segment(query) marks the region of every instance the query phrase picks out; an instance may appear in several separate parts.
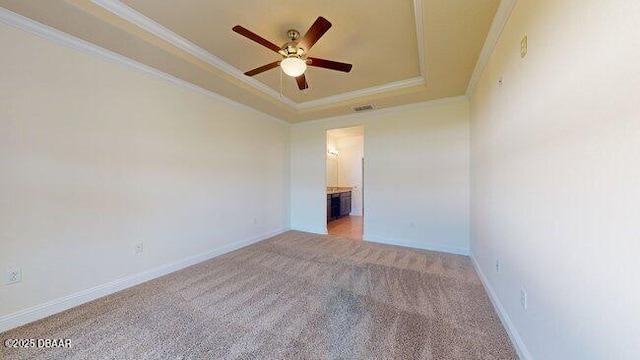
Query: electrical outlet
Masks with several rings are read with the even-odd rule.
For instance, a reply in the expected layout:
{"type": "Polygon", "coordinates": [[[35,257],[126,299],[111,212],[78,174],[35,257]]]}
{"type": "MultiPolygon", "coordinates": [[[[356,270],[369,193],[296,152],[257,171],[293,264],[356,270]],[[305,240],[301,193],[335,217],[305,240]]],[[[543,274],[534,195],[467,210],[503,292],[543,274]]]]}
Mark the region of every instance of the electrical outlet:
{"type": "Polygon", "coordinates": [[[527,54],[528,50],[528,39],[526,35],[521,39],[521,48],[520,50],[521,54],[521,58],[525,58],[527,54]]]}
{"type": "Polygon", "coordinates": [[[495,267],[496,269],[496,273],[500,273],[500,263],[499,259],[496,259],[495,267]]]}
{"type": "Polygon", "coordinates": [[[140,253],[144,252],[144,244],[141,240],[140,242],[135,243],[135,253],[140,253]]]}
{"type": "Polygon", "coordinates": [[[411,228],[415,228],[415,222],[411,221],[409,225],[411,228]]]}
{"type": "Polygon", "coordinates": [[[254,217],[253,220],[253,225],[257,225],[258,223],[258,219],[254,217]]]}
{"type": "Polygon", "coordinates": [[[21,268],[14,268],[16,269],[11,269],[6,271],[5,274],[5,283],[6,285],[13,284],[21,282],[22,278],[22,273],[21,268]]]}
{"type": "Polygon", "coordinates": [[[520,300],[522,309],[525,311],[527,310],[527,293],[525,289],[521,289],[520,294],[520,300]]]}

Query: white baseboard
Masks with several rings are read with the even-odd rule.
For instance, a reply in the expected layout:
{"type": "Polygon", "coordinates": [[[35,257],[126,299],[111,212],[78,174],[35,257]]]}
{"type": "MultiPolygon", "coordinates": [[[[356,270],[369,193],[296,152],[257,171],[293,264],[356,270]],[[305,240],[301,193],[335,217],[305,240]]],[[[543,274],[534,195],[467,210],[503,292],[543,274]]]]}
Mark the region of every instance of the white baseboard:
{"type": "Polygon", "coordinates": [[[164,265],[122,278],[88,289],[13,313],[0,317],[0,333],[55,314],[96,299],[159,277],[229,252],[252,244],[284,232],[288,229],[278,229],[220,247],[164,265]]]}
{"type": "Polygon", "coordinates": [[[480,278],[487,293],[502,323],[506,330],[509,337],[517,352],[520,359],[527,360],[534,359],[526,347],[520,335],[505,309],[502,305],[500,301],[484,273],[480,267],[472,252],[470,256],[473,265],[480,278]]]}
{"type": "Polygon", "coordinates": [[[323,235],[327,235],[329,233],[328,232],[325,226],[325,228],[308,228],[292,226],[290,229],[291,230],[305,232],[323,235]]]}
{"type": "Polygon", "coordinates": [[[364,234],[363,238],[365,241],[406,247],[427,250],[449,253],[468,256],[470,252],[468,248],[451,246],[433,243],[424,243],[411,241],[407,240],[395,239],[383,237],[372,235],[368,235],[364,234]]]}

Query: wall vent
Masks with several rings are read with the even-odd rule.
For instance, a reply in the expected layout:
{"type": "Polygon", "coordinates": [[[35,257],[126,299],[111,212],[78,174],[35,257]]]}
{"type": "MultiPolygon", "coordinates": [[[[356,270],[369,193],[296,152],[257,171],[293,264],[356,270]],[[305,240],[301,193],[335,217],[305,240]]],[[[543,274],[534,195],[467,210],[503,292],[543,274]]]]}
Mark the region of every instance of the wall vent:
{"type": "Polygon", "coordinates": [[[354,107],[355,112],[360,112],[365,111],[374,110],[375,108],[373,104],[366,104],[368,105],[363,105],[354,107]]]}

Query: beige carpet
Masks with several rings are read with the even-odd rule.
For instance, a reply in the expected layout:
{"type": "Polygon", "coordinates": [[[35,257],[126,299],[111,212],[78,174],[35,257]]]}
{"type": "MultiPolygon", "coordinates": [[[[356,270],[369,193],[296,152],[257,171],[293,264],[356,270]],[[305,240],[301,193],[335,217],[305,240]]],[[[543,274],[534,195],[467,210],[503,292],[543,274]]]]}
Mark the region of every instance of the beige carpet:
{"type": "Polygon", "coordinates": [[[71,348],[30,350],[1,348],[6,359],[518,359],[468,257],[381,245],[291,231],[264,241],[8,332],[0,334],[2,338],[71,338],[71,348]]]}

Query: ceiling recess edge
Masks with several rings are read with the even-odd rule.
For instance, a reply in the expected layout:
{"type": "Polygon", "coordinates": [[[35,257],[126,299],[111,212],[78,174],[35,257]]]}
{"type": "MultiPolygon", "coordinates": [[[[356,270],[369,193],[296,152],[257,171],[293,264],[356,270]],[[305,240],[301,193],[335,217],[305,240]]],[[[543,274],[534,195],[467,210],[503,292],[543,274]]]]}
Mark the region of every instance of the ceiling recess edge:
{"type": "Polygon", "coordinates": [[[52,41],[61,45],[88,55],[94,56],[108,61],[128,67],[138,72],[152,76],[197,92],[216,99],[228,104],[239,107],[258,114],[265,116],[271,120],[281,124],[291,125],[290,123],[259,110],[221,95],[215,92],[196,85],[137,61],[94,44],[21,15],[4,8],[0,6],[0,23],[2,23],[48,40],[52,41]]]}
{"type": "Polygon", "coordinates": [[[297,103],[255,79],[245,76],[243,72],[193,43],[142,14],[118,0],[91,0],[91,2],[127,21],[164,40],[237,79],[247,84],[290,107],[295,110],[300,110],[329,105],[357,98],[361,96],[379,94],[391,90],[397,90],[426,83],[425,74],[422,17],[422,0],[413,0],[416,26],[417,43],[420,66],[420,76],[341,94],[304,102],[297,103]]]}

